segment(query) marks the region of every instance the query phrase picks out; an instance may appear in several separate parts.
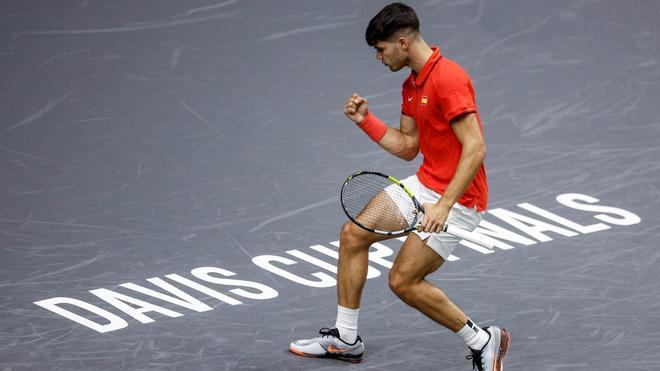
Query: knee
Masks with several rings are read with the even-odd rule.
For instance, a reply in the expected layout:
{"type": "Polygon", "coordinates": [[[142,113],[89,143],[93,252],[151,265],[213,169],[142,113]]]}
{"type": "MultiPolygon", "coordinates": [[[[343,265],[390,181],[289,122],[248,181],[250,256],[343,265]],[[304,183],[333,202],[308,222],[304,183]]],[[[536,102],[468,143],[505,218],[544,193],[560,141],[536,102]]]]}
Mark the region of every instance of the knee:
{"type": "Polygon", "coordinates": [[[409,301],[411,297],[411,288],[412,284],[409,278],[408,278],[402,273],[396,269],[393,268],[389,273],[388,282],[390,288],[395,295],[405,302],[409,301]]]}
{"type": "Polygon", "coordinates": [[[348,221],[349,222],[344,223],[340,231],[340,238],[343,239],[349,238],[353,237],[356,233],[355,229],[353,228],[357,227],[352,222],[348,221]]]}
{"type": "Polygon", "coordinates": [[[363,230],[352,222],[346,222],[342,227],[340,231],[340,250],[343,250],[344,252],[358,250],[363,250],[365,245],[368,247],[371,243],[364,235],[363,230]]]}

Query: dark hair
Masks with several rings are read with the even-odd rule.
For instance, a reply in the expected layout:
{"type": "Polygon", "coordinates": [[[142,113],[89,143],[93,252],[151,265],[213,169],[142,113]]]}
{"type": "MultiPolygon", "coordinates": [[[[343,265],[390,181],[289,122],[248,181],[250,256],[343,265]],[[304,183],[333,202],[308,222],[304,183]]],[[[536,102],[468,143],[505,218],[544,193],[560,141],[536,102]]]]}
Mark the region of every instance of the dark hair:
{"type": "Polygon", "coordinates": [[[420,23],[417,15],[412,8],[402,3],[392,3],[385,7],[375,16],[370,21],[365,34],[366,41],[369,46],[373,46],[379,41],[387,41],[399,30],[406,28],[410,28],[416,32],[419,31],[420,23]]]}

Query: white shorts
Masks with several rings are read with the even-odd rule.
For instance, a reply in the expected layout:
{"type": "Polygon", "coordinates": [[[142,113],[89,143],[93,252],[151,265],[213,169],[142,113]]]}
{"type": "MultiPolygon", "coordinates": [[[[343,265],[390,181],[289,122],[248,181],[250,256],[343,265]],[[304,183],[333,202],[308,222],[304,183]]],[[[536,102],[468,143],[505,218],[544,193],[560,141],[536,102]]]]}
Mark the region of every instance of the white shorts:
{"type": "MultiPolygon", "coordinates": [[[[456,202],[450,211],[446,223],[472,232],[479,224],[484,216],[484,212],[478,212],[476,208],[468,208],[456,202]]],[[[446,233],[431,233],[412,231],[416,234],[433,250],[437,253],[446,261],[454,249],[461,239],[450,234],[446,233]]],[[[421,184],[415,174],[406,178],[401,181],[413,194],[422,205],[425,203],[436,203],[440,200],[442,196],[421,184]]],[[[401,210],[404,215],[410,210],[401,210]]]]}

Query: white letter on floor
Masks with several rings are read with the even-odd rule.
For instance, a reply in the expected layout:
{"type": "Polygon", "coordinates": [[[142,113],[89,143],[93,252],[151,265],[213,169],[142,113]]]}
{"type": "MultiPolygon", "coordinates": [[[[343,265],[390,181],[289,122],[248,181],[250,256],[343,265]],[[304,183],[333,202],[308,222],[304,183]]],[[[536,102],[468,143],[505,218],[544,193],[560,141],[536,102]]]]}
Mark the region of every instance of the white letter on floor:
{"type": "Polygon", "coordinates": [[[128,323],[120,317],[110,312],[95,305],[77,299],[65,297],[56,297],[35,302],[35,304],[96,331],[102,333],[118,330],[127,327],[128,323]],[[86,318],[80,315],[60,307],[61,303],[75,306],[88,311],[110,321],[106,324],[101,324],[86,318]]]}

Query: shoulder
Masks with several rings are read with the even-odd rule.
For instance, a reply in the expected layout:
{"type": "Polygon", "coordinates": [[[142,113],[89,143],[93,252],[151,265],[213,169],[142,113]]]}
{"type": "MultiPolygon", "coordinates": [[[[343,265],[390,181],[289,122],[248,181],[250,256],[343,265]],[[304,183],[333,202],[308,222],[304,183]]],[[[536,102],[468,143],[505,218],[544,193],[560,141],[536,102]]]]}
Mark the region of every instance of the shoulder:
{"type": "Polygon", "coordinates": [[[452,59],[443,56],[438,65],[440,69],[445,71],[456,75],[460,75],[469,77],[465,69],[457,62],[452,59]]]}
{"type": "Polygon", "coordinates": [[[460,81],[470,81],[471,79],[468,73],[460,64],[449,58],[443,57],[439,62],[437,67],[434,71],[433,76],[434,80],[442,82],[444,81],[449,82],[457,80],[460,81]]]}
{"type": "Polygon", "coordinates": [[[453,90],[460,89],[472,86],[472,82],[470,77],[463,67],[462,67],[456,62],[448,58],[443,57],[434,70],[431,77],[435,87],[442,90],[453,90]]]}

